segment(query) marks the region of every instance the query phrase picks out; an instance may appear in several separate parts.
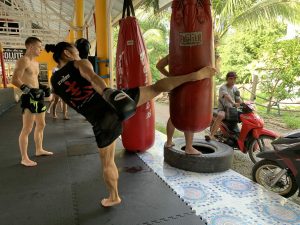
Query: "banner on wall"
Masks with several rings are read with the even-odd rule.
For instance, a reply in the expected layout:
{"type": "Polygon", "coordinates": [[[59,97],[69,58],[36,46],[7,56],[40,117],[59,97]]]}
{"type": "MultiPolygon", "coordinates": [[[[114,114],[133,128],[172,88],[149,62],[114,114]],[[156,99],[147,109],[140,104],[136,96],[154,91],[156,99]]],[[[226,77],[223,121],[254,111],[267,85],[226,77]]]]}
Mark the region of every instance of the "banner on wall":
{"type": "Polygon", "coordinates": [[[7,48],[5,48],[3,49],[3,53],[4,61],[7,62],[16,61],[24,55],[26,51],[26,49],[7,48]]]}

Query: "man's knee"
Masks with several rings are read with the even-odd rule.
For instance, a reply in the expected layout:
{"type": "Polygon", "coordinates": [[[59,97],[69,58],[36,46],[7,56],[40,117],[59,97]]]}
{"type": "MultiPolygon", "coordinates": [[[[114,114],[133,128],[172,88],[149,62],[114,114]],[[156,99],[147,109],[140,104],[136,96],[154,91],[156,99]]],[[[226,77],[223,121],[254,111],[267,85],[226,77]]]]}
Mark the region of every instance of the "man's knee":
{"type": "Polygon", "coordinates": [[[105,161],[109,161],[114,160],[114,156],[115,144],[115,140],[113,143],[105,147],[99,148],[99,154],[101,159],[105,161]]]}
{"type": "Polygon", "coordinates": [[[38,130],[43,130],[45,128],[46,124],[45,122],[39,122],[38,124],[37,122],[35,129],[38,130]]]}
{"type": "Polygon", "coordinates": [[[22,132],[23,134],[28,135],[30,134],[33,128],[32,126],[27,126],[22,128],[22,132]]]}

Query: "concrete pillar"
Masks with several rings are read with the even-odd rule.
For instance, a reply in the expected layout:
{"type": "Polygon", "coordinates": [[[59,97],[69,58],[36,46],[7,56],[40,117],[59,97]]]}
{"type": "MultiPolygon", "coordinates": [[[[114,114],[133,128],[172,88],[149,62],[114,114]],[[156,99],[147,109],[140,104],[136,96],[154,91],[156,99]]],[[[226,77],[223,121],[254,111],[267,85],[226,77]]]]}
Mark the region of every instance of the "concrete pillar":
{"type": "MultiPolygon", "coordinates": [[[[79,29],[75,31],[76,33],[76,40],[80,38],[83,38],[84,16],[84,0],[75,0],[75,17],[75,26],[79,29]]],[[[97,0],[96,1],[97,3],[97,0]]]]}
{"type": "Polygon", "coordinates": [[[109,60],[108,41],[108,29],[107,24],[108,26],[107,15],[107,5],[105,0],[95,0],[95,10],[96,30],[97,52],[97,56],[99,60],[99,65],[98,63],[100,73],[99,75],[104,78],[106,83],[108,84],[110,83],[109,70],[109,65],[108,58],[109,60]]]}

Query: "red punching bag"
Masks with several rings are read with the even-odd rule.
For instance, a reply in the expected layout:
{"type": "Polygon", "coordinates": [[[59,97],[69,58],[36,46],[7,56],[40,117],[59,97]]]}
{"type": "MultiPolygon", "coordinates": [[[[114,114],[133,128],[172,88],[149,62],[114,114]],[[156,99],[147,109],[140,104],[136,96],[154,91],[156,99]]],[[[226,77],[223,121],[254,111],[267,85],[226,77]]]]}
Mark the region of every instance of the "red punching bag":
{"type": "MultiPolygon", "coordinates": [[[[116,66],[117,68],[116,73],[117,89],[123,89],[132,88],[149,85],[152,81],[150,70],[149,62],[146,49],[140,28],[136,19],[134,16],[134,12],[131,0],[124,0],[123,11],[123,16],[119,23],[120,27],[117,47],[116,62],[116,66]],[[127,15],[125,18],[125,13],[127,10],[127,15]],[[130,10],[131,12],[133,16],[130,16],[130,10]]],[[[138,107],[135,115],[129,119],[123,122],[122,142],[124,147],[129,151],[145,151],[153,145],[155,134],[155,124],[154,103],[153,100],[138,107]]]]}
{"type": "MultiPolygon", "coordinates": [[[[213,42],[213,33],[210,0],[174,0],[172,4],[172,11],[170,33],[169,60],[169,69],[172,76],[187,74],[198,70],[206,66],[212,66],[214,53],[213,42]]],[[[201,131],[208,127],[212,118],[212,79],[205,79],[200,81],[187,83],[173,90],[170,95],[170,108],[171,120],[176,128],[183,131],[192,131],[194,132],[201,131]]]]}

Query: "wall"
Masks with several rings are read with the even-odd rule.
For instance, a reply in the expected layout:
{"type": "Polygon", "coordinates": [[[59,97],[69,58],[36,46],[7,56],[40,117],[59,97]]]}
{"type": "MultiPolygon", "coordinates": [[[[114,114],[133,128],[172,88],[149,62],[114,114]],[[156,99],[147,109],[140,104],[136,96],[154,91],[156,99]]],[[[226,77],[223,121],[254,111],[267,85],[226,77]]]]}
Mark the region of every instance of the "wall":
{"type": "Polygon", "coordinates": [[[15,98],[14,95],[14,89],[12,88],[0,88],[0,115],[11,107],[16,104],[15,98]]]}
{"type": "Polygon", "coordinates": [[[57,66],[57,64],[53,59],[52,55],[54,54],[50,53],[47,53],[47,52],[43,50],[39,57],[36,58],[36,60],[40,63],[47,63],[48,67],[48,80],[51,77],[53,69],[57,66]]]}

